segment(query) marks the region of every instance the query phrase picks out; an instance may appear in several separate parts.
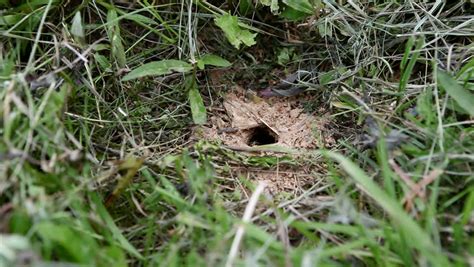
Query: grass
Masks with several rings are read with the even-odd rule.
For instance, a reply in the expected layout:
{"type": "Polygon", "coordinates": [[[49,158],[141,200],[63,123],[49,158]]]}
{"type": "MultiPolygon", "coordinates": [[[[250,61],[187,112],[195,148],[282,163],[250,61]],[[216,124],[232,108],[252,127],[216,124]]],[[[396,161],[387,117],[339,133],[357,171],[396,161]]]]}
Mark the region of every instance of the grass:
{"type": "Polygon", "coordinates": [[[474,5],[468,1],[427,3],[382,1],[283,1],[224,1],[167,2],[43,1],[0,1],[0,266],[304,266],[471,266],[474,261],[474,165],[474,82],[474,5]],[[329,114],[331,129],[329,133],[338,143],[312,151],[284,150],[264,155],[235,150],[215,142],[196,140],[196,134],[222,106],[222,97],[234,84],[257,90],[299,68],[318,70],[307,83],[305,111],[329,114]],[[235,174],[233,168],[277,170],[286,166],[311,168],[312,184],[293,190],[269,195],[253,178],[235,174]]]}

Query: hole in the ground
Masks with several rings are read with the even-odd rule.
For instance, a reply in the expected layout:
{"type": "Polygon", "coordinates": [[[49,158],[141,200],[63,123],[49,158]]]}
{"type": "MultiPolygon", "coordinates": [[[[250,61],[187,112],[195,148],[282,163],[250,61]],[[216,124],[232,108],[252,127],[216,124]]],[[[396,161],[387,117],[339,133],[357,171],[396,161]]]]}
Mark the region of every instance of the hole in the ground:
{"type": "Polygon", "coordinates": [[[254,128],[250,129],[250,135],[247,144],[250,146],[255,146],[273,144],[278,142],[278,135],[271,129],[267,126],[265,125],[261,125],[254,128]]]}

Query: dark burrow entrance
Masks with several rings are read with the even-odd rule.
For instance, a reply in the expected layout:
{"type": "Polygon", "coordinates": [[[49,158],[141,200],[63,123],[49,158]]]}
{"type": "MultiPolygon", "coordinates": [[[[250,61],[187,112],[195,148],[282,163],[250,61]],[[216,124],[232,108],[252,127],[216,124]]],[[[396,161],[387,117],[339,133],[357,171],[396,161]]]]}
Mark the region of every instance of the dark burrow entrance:
{"type": "Polygon", "coordinates": [[[261,125],[254,128],[250,129],[250,135],[247,144],[250,146],[255,146],[273,144],[278,142],[278,135],[271,129],[267,126],[265,125],[261,125]]]}

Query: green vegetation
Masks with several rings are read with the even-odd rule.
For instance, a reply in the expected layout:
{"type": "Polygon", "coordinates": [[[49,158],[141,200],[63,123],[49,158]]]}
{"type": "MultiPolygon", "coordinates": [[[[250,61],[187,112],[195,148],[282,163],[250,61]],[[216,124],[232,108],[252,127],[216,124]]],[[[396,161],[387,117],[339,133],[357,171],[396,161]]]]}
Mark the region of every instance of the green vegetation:
{"type": "Polygon", "coordinates": [[[474,6],[472,1],[437,2],[395,1],[242,0],[214,1],[118,1],[0,0],[0,266],[129,266],[472,266],[474,259],[474,6]],[[312,71],[313,79],[305,81],[304,108],[307,113],[329,114],[335,144],[315,150],[284,149],[264,155],[229,148],[217,142],[196,140],[200,127],[209,126],[209,120],[222,106],[222,97],[235,84],[254,91],[299,69],[312,71]],[[257,181],[231,171],[236,167],[269,170],[284,166],[311,167],[312,184],[270,196],[257,181]]]}

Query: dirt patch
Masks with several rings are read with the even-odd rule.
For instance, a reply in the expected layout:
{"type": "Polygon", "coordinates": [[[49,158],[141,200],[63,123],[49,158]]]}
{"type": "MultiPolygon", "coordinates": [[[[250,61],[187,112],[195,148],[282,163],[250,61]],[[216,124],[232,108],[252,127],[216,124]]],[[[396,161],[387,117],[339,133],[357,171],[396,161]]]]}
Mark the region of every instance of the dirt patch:
{"type": "MultiPolygon", "coordinates": [[[[315,166],[305,166],[295,167],[284,165],[272,169],[250,168],[251,169],[243,168],[234,168],[232,171],[234,175],[238,175],[244,177],[249,180],[262,181],[266,183],[268,191],[273,194],[284,192],[290,193],[294,195],[299,195],[315,183],[315,178],[313,174],[315,170],[315,166]]],[[[316,172],[320,172],[320,168],[317,168],[316,172]]]]}
{"type": "Polygon", "coordinates": [[[204,128],[204,138],[208,140],[221,140],[225,145],[246,148],[261,145],[273,144],[288,148],[297,148],[314,149],[329,145],[334,143],[334,139],[329,136],[324,136],[325,127],[327,120],[324,115],[318,114],[319,115],[305,113],[301,104],[302,100],[297,98],[283,98],[263,99],[246,94],[243,89],[236,87],[234,90],[226,95],[223,102],[224,112],[213,115],[210,119],[211,127],[204,128]]]}
{"type": "MultiPolygon", "coordinates": [[[[235,87],[231,92],[224,96],[223,107],[214,109],[214,114],[210,117],[211,126],[202,128],[199,139],[212,140],[219,140],[225,145],[236,150],[257,153],[262,156],[272,154],[272,152],[266,151],[252,152],[252,149],[270,145],[280,148],[309,150],[331,146],[335,144],[335,140],[329,135],[326,126],[328,121],[323,110],[314,111],[310,113],[305,112],[302,105],[305,101],[304,97],[261,99],[239,87],[235,87]]],[[[284,164],[270,170],[247,169],[237,168],[233,170],[236,174],[243,175],[252,179],[266,182],[270,191],[276,192],[287,191],[293,191],[311,182],[311,168],[304,167],[285,166],[284,164]]]]}

